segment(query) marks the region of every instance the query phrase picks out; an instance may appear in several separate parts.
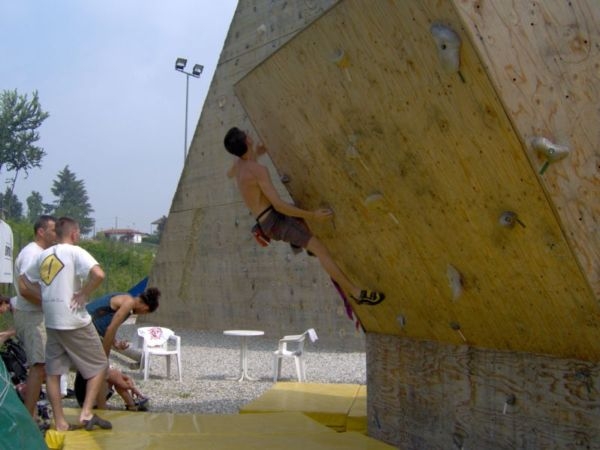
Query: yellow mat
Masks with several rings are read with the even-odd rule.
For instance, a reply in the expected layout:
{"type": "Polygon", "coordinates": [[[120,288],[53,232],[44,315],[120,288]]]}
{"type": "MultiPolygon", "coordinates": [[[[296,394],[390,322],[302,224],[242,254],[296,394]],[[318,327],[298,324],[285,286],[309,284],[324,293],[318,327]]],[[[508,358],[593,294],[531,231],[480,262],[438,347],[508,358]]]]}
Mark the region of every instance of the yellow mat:
{"type": "Polygon", "coordinates": [[[366,431],[366,386],[354,384],[331,384],[283,382],[275,384],[273,388],[267,391],[257,399],[245,405],[240,409],[240,413],[258,413],[292,411],[301,412],[321,423],[337,431],[346,431],[349,415],[352,414],[350,431],[366,431]]]}
{"type": "MultiPolygon", "coordinates": [[[[209,449],[213,450],[232,449],[254,449],[258,450],[275,449],[304,450],[308,448],[317,450],[340,449],[389,450],[393,447],[359,433],[337,433],[298,412],[232,415],[218,415],[147,413],[113,411],[102,411],[102,417],[112,421],[113,430],[97,430],[90,432],[82,430],[63,433],[49,432],[49,437],[60,443],[56,447],[64,450],[137,449],[209,449]]],[[[64,409],[68,420],[74,424],[77,420],[79,409],[64,409]]]]}
{"type": "Polygon", "coordinates": [[[365,385],[361,385],[354,399],[354,401],[346,419],[346,431],[355,431],[367,434],[367,388],[365,385]]]}

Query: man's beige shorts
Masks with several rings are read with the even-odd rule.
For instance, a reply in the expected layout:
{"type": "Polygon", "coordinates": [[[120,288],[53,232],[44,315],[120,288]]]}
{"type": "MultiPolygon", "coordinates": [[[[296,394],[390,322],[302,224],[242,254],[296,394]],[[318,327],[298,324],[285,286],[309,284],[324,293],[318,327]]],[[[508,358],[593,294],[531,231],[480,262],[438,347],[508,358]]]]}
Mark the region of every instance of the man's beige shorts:
{"type": "Polygon", "coordinates": [[[80,372],[84,379],[88,379],[103,371],[108,368],[108,360],[103,348],[100,338],[93,324],[91,323],[81,328],[70,330],[65,330],[47,329],[48,340],[46,348],[46,373],[49,375],[60,375],[68,372],[72,364],[80,372]]]}
{"type": "Polygon", "coordinates": [[[27,356],[27,361],[30,366],[34,364],[41,364],[45,363],[45,348],[47,337],[44,322],[44,316],[42,311],[28,311],[14,310],[13,315],[17,336],[23,347],[27,356]]]}

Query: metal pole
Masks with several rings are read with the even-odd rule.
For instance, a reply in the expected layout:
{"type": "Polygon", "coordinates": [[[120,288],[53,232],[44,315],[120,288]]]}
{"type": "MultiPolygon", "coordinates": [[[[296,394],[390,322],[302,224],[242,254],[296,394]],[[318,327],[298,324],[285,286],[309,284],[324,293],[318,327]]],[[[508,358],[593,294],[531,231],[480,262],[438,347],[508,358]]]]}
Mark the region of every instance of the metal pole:
{"type": "Polygon", "coordinates": [[[186,90],[185,111],[185,123],[184,144],[184,165],[187,153],[187,138],[188,116],[188,104],[189,82],[189,76],[186,72],[186,90]]]}

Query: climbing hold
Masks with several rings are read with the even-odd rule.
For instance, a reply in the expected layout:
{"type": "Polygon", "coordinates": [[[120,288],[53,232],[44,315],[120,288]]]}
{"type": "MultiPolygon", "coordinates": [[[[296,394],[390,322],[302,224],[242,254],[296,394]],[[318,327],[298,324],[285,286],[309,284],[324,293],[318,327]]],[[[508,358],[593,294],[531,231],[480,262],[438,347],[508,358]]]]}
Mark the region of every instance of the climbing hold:
{"type": "Polygon", "coordinates": [[[359,154],[358,151],[355,146],[352,143],[347,146],[345,154],[348,159],[354,159],[359,158],[359,154]]]}
{"type": "Polygon", "coordinates": [[[363,201],[364,205],[368,207],[373,205],[380,201],[382,198],[383,200],[383,194],[378,191],[375,191],[367,196],[363,201]]]}
{"type": "Polygon", "coordinates": [[[346,157],[350,159],[356,159],[360,157],[359,153],[356,147],[357,142],[358,140],[358,136],[354,133],[350,135],[349,134],[348,139],[349,143],[347,148],[346,149],[346,157]]]}
{"type": "Polygon", "coordinates": [[[227,101],[227,100],[226,96],[220,96],[218,100],[218,105],[220,109],[223,109],[227,101]]]}
{"type": "Polygon", "coordinates": [[[457,300],[461,295],[463,291],[463,279],[461,274],[453,265],[447,265],[447,276],[450,288],[453,296],[453,300],[457,300]]]}
{"type": "Polygon", "coordinates": [[[340,48],[335,50],[331,57],[331,61],[337,65],[338,67],[343,69],[349,67],[350,63],[349,64],[349,59],[344,50],[340,48]]]}
{"type": "Polygon", "coordinates": [[[334,51],[330,58],[331,62],[332,62],[339,68],[343,70],[348,80],[348,81],[352,81],[350,75],[348,67],[350,66],[350,61],[348,57],[343,49],[339,48],[334,51]]]}
{"type": "Polygon", "coordinates": [[[348,159],[353,160],[358,160],[365,170],[369,170],[365,163],[363,161],[357,147],[358,138],[358,134],[352,134],[347,137],[349,142],[346,148],[345,155],[348,159]]]}
{"type": "Polygon", "coordinates": [[[550,164],[566,158],[570,151],[570,150],[567,146],[563,146],[556,144],[544,137],[535,137],[531,143],[532,148],[539,153],[543,154],[545,156],[546,160],[539,172],[542,176],[550,164]]]}
{"type": "Polygon", "coordinates": [[[266,25],[265,24],[261,24],[257,29],[257,33],[259,36],[263,36],[266,33],[267,29],[266,25]]]}
{"type": "Polygon", "coordinates": [[[575,374],[575,378],[583,383],[587,390],[590,395],[594,389],[594,385],[593,378],[591,378],[591,373],[589,368],[585,367],[579,369],[575,374]]]}
{"type": "Polygon", "coordinates": [[[462,333],[460,325],[458,322],[451,322],[450,325],[450,327],[460,335],[463,340],[463,341],[467,342],[467,340],[463,333],[462,333]]]}
{"type": "Polygon", "coordinates": [[[513,228],[516,223],[519,223],[525,229],[525,224],[520,220],[515,212],[509,211],[505,211],[500,215],[499,222],[501,226],[508,228],[513,228]]]}
{"type": "Polygon", "coordinates": [[[453,73],[458,73],[462,81],[465,81],[460,71],[460,52],[461,40],[459,35],[451,28],[445,25],[438,23],[433,23],[430,29],[438,50],[438,55],[440,59],[442,67],[446,72],[453,73]]]}
{"type": "Polygon", "coordinates": [[[396,319],[398,324],[400,328],[404,328],[406,325],[406,320],[404,316],[402,315],[398,315],[396,319]]]}
{"type": "Polygon", "coordinates": [[[516,402],[516,397],[514,394],[510,394],[506,396],[506,397],[503,409],[503,414],[506,414],[508,405],[509,406],[513,406],[516,402]]]}
{"type": "Polygon", "coordinates": [[[291,178],[286,174],[282,174],[280,177],[280,181],[284,184],[286,184],[290,182],[291,180],[291,178]]]}

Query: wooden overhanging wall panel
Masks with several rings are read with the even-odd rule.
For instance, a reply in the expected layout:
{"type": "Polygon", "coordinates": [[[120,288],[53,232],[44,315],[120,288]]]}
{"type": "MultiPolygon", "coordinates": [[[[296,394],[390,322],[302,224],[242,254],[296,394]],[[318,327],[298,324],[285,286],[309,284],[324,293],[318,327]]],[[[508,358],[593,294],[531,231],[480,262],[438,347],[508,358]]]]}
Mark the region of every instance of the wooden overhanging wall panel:
{"type": "Polygon", "coordinates": [[[600,118],[600,49],[597,44],[600,40],[600,3],[595,0],[559,1],[519,1],[485,2],[471,0],[454,2],[465,23],[465,31],[479,51],[492,81],[500,92],[510,118],[523,141],[532,164],[541,171],[544,166],[545,157],[543,153],[536,151],[531,142],[540,136],[569,150],[567,157],[549,166],[539,177],[562,223],[565,233],[592,288],[596,299],[600,301],[600,162],[600,133],[597,128],[600,118]]]}
{"type": "Polygon", "coordinates": [[[372,2],[367,9],[359,0],[345,0],[338,4],[237,83],[236,92],[280,174],[289,176],[288,188],[296,203],[308,209],[329,205],[336,212],[333,223],[311,225],[349,276],[362,286],[384,290],[388,297],[379,307],[357,306],[356,311],[367,331],[490,348],[536,352],[587,359],[600,358],[599,306],[563,233],[553,209],[510,119],[451,2],[432,1],[372,2]],[[459,72],[443,61],[432,33],[432,25],[442,25],[454,31],[461,39],[459,72]]]}

